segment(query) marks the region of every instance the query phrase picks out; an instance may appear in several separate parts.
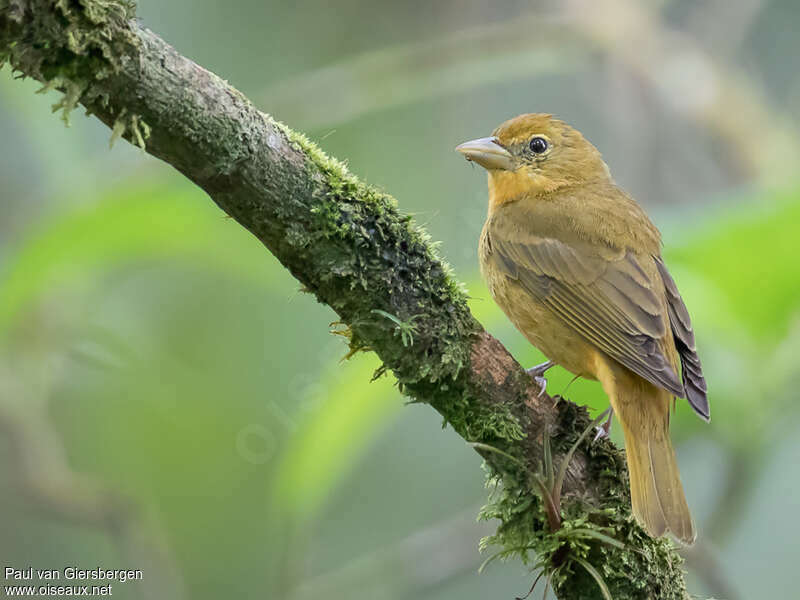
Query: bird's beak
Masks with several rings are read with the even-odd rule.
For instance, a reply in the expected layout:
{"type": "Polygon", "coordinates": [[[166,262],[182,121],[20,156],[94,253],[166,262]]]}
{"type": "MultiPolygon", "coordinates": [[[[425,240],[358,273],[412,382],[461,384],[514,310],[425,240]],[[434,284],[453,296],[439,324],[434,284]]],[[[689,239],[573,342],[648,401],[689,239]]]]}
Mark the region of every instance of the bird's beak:
{"type": "Polygon", "coordinates": [[[495,137],[486,137],[465,142],[456,147],[455,150],[463,154],[467,160],[475,162],[488,170],[498,169],[501,170],[514,170],[514,164],[513,156],[504,148],[500,145],[495,137]]]}

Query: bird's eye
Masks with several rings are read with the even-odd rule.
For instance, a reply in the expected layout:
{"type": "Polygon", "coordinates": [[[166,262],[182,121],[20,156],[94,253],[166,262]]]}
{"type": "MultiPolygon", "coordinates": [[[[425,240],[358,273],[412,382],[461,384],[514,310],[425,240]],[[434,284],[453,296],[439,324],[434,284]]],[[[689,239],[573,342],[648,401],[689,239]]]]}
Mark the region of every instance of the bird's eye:
{"type": "Polygon", "coordinates": [[[541,137],[535,137],[530,140],[529,146],[532,152],[539,154],[544,153],[548,148],[548,141],[541,137]]]}

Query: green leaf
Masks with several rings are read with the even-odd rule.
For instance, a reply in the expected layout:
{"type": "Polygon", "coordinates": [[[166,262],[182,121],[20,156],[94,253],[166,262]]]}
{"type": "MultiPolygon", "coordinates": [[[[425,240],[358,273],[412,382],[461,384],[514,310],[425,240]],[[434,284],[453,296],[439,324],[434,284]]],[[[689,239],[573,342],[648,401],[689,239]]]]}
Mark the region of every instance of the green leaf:
{"type": "Polygon", "coordinates": [[[559,530],[565,532],[565,537],[576,536],[593,538],[620,549],[624,549],[625,545],[621,542],[613,538],[594,529],[586,528],[576,528],[569,530],[559,530]]]}
{"type": "Polygon", "coordinates": [[[594,578],[598,585],[605,600],[614,600],[607,585],[599,572],[586,560],[579,558],[573,559],[582,566],[594,578]]]}
{"type": "Polygon", "coordinates": [[[483,443],[477,442],[473,442],[468,444],[477,450],[481,450],[493,452],[503,456],[511,460],[522,467],[524,467],[524,465],[520,460],[513,456],[493,446],[483,443]]]}
{"type": "Polygon", "coordinates": [[[355,463],[355,459],[381,430],[381,426],[396,416],[402,407],[392,378],[384,377],[370,383],[371,375],[381,363],[375,354],[367,354],[335,366],[320,376],[325,394],[321,404],[300,423],[290,439],[277,467],[273,489],[274,499],[279,509],[299,519],[308,519],[320,508],[331,491],[355,463]]]}
{"type": "Polygon", "coordinates": [[[797,234],[797,224],[800,220],[800,191],[794,190],[756,199],[752,204],[732,210],[728,207],[710,223],[706,222],[689,243],[679,248],[667,248],[665,254],[670,268],[678,271],[678,267],[689,270],[724,296],[723,303],[699,291],[684,289],[685,275],[673,273],[694,318],[700,306],[708,306],[709,318],[713,318],[722,305],[731,313],[730,326],[744,329],[755,338],[764,341],[779,338],[786,330],[793,316],[797,314],[800,289],[800,238],[797,234]]]}
{"type": "Polygon", "coordinates": [[[0,343],[20,313],[40,296],[66,283],[96,284],[98,272],[136,261],[151,259],[174,259],[187,260],[241,277],[258,285],[284,284],[288,278],[258,242],[191,188],[149,184],[145,186],[134,186],[125,193],[106,197],[96,204],[71,210],[49,220],[8,253],[9,259],[0,271],[0,343]]]}

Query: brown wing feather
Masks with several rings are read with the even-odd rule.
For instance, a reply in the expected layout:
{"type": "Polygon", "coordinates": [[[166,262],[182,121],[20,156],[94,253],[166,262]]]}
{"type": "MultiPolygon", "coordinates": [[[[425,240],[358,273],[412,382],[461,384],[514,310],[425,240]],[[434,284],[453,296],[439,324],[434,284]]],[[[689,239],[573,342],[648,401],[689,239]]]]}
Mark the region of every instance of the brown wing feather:
{"type": "Polygon", "coordinates": [[[699,357],[696,351],[695,339],[688,311],[679,293],[675,283],[663,262],[659,257],[655,261],[664,284],[667,296],[670,325],[681,360],[682,368],[682,376],[686,392],[686,397],[692,408],[705,420],[710,420],[710,409],[707,397],[707,386],[702,372],[702,368],[699,357]]]}
{"type": "Polygon", "coordinates": [[[492,257],[506,275],[519,281],[530,293],[594,345],[638,375],[680,397],[685,397],[684,387],[663,351],[661,341],[667,334],[668,317],[663,303],[655,292],[653,282],[631,252],[596,246],[582,248],[549,238],[530,237],[525,242],[499,239],[492,235],[492,257]]]}

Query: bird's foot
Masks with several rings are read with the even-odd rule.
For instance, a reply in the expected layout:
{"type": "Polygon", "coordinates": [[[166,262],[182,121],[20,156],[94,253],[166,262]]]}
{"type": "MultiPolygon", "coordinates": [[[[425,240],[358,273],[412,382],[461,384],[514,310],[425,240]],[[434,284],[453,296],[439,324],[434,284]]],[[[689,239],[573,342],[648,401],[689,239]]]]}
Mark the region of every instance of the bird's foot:
{"type": "Polygon", "coordinates": [[[597,431],[596,435],[593,441],[595,442],[601,439],[609,437],[613,416],[614,413],[613,408],[609,407],[603,414],[608,414],[607,418],[600,425],[596,427],[597,431]]]}
{"type": "Polygon", "coordinates": [[[547,387],[547,378],[540,376],[534,376],[533,378],[537,385],[539,385],[540,389],[539,393],[536,396],[540,398],[545,392],[547,387]]]}
{"type": "Polygon", "coordinates": [[[545,393],[547,385],[547,379],[543,376],[545,372],[555,364],[554,362],[549,360],[545,362],[525,370],[536,382],[540,387],[540,391],[537,397],[541,397],[545,393]]]}
{"type": "Polygon", "coordinates": [[[534,366],[530,368],[526,369],[526,372],[533,377],[540,377],[549,369],[556,364],[552,361],[549,360],[545,362],[534,366]]]}

